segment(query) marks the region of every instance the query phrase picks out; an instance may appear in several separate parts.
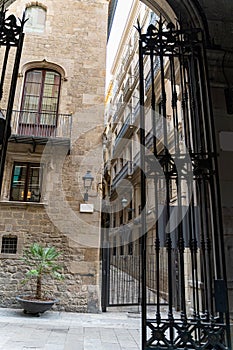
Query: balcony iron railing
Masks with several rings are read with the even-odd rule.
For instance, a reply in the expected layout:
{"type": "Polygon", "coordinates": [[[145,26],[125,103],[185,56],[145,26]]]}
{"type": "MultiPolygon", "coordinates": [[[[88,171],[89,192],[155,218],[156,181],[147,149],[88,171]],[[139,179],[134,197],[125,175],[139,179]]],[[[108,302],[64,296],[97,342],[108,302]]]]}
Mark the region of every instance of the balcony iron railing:
{"type": "Polygon", "coordinates": [[[139,100],[133,109],[133,117],[132,121],[133,123],[137,121],[136,120],[140,113],[140,102],[139,100]]]}
{"type": "Polygon", "coordinates": [[[116,186],[121,180],[127,176],[132,176],[133,174],[133,162],[131,161],[127,161],[122,167],[118,173],[117,173],[113,179],[112,184],[112,190],[114,190],[116,186]]]}
{"type": "Polygon", "coordinates": [[[115,141],[114,150],[116,150],[116,149],[121,141],[123,140],[121,139],[127,138],[131,135],[134,129],[133,120],[132,121],[133,116],[129,113],[117,136],[115,141]],[[131,131],[128,136],[127,133],[130,128],[130,132],[131,131]]]}
{"type": "MultiPolygon", "coordinates": [[[[19,136],[27,136],[57,138],[70,139],[71,135],[72,119],[72,115],[70,114],[41,113],[30,111],[22,111],[12,110],[11,129],[11,134],[19,136]]],[[[4,110],[1,111],[5,114],[4,110]]]]}
{"type": "Polygon", "coordinates": [[[126,82],[125,85],[123,95],[124,102],[127,102],[127,99],[130,91],[131,92],[132,90],[132,84],[133,80],[132,77],[129,77],[126,82]]]}
{"type": "Polygon", "coordinates": [[[117,122],[119,118],[122,114],[125,108],[126,104],[123,102],[118,102],[117,104],[117,108],[115,113],[113,117],[113,123],[117,123],[117,122]]]}

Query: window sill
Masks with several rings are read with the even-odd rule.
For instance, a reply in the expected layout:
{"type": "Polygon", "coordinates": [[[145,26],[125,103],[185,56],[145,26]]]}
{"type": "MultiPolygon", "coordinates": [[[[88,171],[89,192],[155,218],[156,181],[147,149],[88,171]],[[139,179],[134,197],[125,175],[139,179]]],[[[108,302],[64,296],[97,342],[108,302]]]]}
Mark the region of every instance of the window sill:
{"type": "Polygon", "coordinates": [[[0,253],[0,259],[18,259],[20,258],[20,254],[18,253],[13,254],[7,253],[0,253]]]}
{"type": "Polygon", "coordinates": [[[0,200],[0,205],[17,206],[36,206],[43,207],[47,205],[45,202],[28,202],[14,201],[4,200],[0,200]]]}

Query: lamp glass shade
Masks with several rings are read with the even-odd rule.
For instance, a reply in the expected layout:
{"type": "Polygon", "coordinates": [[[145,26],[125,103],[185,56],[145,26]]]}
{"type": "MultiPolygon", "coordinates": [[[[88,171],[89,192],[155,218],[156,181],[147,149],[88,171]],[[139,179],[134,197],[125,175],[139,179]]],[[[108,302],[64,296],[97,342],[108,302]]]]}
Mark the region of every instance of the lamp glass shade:
{"type": "Polygon", "coordinates": [[[128,200],[125,198],[124,197],[121,201],[123,209],[124,208],[127,206],[128,200]]]}
{"type": "Polygon", "coordinates": [[[83,175],[84,187],[84,188],[88,189],[91,188],[92,183],[94,179],[94,178],[89,170],[88,170],[86,174],[85,175],[84,177],[83,175]]]}

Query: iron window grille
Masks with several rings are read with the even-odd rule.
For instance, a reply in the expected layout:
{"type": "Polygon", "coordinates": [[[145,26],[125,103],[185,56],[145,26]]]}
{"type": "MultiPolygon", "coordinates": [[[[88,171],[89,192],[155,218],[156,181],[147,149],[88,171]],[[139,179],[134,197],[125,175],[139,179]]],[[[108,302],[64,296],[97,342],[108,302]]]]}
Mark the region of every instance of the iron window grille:
{"type": "Polygon", "coordinates": [[[18,239],[17,236],[3,236],[2,239],[1,253],[6,254],[16,254],[17,252],[17,243],[18,239]]]}

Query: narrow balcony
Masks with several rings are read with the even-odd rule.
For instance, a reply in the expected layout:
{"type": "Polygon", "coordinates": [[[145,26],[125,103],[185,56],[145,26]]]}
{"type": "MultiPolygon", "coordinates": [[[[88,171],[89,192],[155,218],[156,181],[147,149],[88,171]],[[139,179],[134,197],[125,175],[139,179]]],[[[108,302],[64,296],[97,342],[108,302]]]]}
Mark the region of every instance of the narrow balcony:
{"type": "Polygon", "coordinates": [[[116,110],[113,116],[113,120],[112,121],[115,126],[117,125],[119,119],[123,112],[125,108],[126,104],[122,102],[119,102],[118,101],[116,110]]]}
{"type": "Polygon", "coordinates": [[[133,90],[135,83],[134,85],[134,81],[133,77],[129,77],[126,82],[125,85],[123,93],[123,98],[125,103],[126,102],[128,101],[131,94],[133,90]]]}
{"type": "Polygon", "coordinates": [[[137,104],[134,106],[133,111],[133,115],[132,122],[135,123],[136,123],[138,118],[140,115],[140,100],[138,100],[137,104]]]}
{"type": "Polygon", "coordinates": [[[127,51],[122,61],[123,64],[125,68],[125,71],[127,71],[127,69],[130,63],[131,63],[132,57],[132,53],[130,48],[128,47],[127,51]]]}
{"type": "Polygon", "coordinates": [[[121,143],[122,147],[126,146],[125,145],[125,141],[130,138],[137,127],[133,124],[134,120],[133,121],[133,116],[130,114],[129,114],[126,119],[119,132],[116,138],[114,148],[114,154],[121,143]]]}
{"type": "Polygon", "coordinates": [[[104,170],[103,174],[105,178],[110,177],[111,167],[111,161],[110,159],[108,160],[104,163],[104,170]]]}
{"type": "Polygon", "coordinates": [[[134,170],[134,163],[131,161],[127,161],[120,170],[115,176],[113,179],[112,184],[112,191],[114,191],[116,187],[122,179],[129,178],[131,178],[133,176],[134,170]]]}
{"type": "MultiPolygon", "coordinates": [[[[13,142],[45,144],[49,139],[53,140],[53,143],[60,144],[70,144],[72,121],[72,114],[67,114],[41,113],[30,111],[22,111],[12,110],[11,127],[11,136],[9,141],[13,142]]],[[[3,110],[3,115],[7,112],[3,110]]]]}

